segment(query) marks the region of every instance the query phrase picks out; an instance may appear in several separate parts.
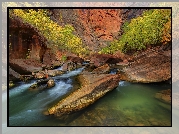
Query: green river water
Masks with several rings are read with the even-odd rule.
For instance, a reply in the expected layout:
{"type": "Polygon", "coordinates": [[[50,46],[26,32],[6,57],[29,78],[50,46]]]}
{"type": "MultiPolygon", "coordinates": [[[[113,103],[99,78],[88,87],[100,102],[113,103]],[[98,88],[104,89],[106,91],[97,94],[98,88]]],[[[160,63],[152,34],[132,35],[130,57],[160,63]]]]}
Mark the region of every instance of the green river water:
{"type": "Polygon", "coordinates": [[[50,89],[42,91],[36,91],[32,92],[28,90],[28,87],[34,83],[34,81],[27,83],[19,83],[19,85],[9,90],[9,126],[171,126],[171,105],[162,102],[154,98],[155,94],[160,90],[171,89],[171,85],[164,83],[138,84],[133,84],[128,82],[122,81],[120,82],[118,87],[105,95],[93,104],[81,111],[75,113],[71,115],[64,119],[59,119],[53,116],[47,116],[43,115],[43,111],[53,104],[60,100],[63,96],[71,92],[72,92],[73,88],[72,88],[75,83],[73,77],[82,71],[80,70],[76,70],[55,78],[56,86],[50,89]]]}

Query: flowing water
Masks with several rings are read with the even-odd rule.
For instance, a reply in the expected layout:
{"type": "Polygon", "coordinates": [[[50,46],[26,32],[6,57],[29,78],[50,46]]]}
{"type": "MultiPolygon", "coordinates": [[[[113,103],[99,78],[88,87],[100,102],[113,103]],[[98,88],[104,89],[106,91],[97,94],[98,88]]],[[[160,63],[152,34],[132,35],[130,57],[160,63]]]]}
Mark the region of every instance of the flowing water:
{"type": "Polygon", "coordinates": [[[42,112],[52,105],[74,90],[75,81],[74,77],[82,71],[82,68],[74,71],[69,72],[61,76],[54,77],[56,84],[53,88],[41,91],[29,91],[28,87],[36,81],[33,80],[28,83],[18,83],[19,85],[9,90],[9,125],[12,126],[136,126],[171,126],[171,105],[163,103],[158,100],[154,98],[156,92],[167,89],[171,88],[171,85],[166,84],[162,83],[154,84],[133,84],[123,81],[119,82],[119,86],[115,89],[108,93],[93,104],[81,111],[75,113],[69,116],[64,120],[56,118],[53,116],[45,116],[42,112]]]}

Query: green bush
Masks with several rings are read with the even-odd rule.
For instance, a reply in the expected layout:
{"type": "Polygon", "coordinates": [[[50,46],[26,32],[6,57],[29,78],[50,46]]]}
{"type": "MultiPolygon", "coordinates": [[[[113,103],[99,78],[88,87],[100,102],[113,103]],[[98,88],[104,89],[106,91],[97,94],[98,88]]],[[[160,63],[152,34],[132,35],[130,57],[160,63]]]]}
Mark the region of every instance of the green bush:
{"type": "Polygon", "coordinates": [[[108,46],[104,48],[99,52],[102,53],[113,53],[116,51],[120,50],[124,52],[126,52],[130,50],[140,50],[145,49],[147,45],[154,44],[162,43],[164,44],[169,41],[171,40],[171,10],[169,9],[151,9],[153,10],[148,10],[143,13],[141,17],[139,17],[132,19],[130,23],[125,23],[122,28],[124,32],[124,33],[119,40],[114,40],[116,41],[111,42],[110,46],[108,46]]]}
{"type": "Polygon", "coordinates": [[[61,58],[61,61],[65,62],[67,59],[67,58],[64,54],[61,58]]]}

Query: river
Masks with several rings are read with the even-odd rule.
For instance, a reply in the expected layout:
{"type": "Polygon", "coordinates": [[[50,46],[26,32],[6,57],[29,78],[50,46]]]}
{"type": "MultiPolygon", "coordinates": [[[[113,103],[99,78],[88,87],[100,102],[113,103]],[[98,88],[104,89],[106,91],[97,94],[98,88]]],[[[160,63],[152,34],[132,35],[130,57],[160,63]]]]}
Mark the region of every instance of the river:
{"type": "Polygon", "coordinates": [[[15,87],[9,90],[9,126],[136,126],[171,126],[171,105],[163,103],[158,100],[154,98],[155,93],[161,90],[170,89],[171,85],[163,83],[140,84],[138,83],[135,84],[124,81],[119,82],[119,86],[115,89],[108,93],[93,104],[81,111],[75,113],[69,116],[63,120],[57,118],[53,116],[47,116],[43,114],[46,109],[76,89],[73,88],[76,83],[74,77],[79,74],[82,70],[82,68],[69,72],[60,76],[54,77],[56,85],[52,88],[46,90],[36,91],[29,91],[28,87],[36,81],[33,80],[27,83],[21,82],[15,87]]]}

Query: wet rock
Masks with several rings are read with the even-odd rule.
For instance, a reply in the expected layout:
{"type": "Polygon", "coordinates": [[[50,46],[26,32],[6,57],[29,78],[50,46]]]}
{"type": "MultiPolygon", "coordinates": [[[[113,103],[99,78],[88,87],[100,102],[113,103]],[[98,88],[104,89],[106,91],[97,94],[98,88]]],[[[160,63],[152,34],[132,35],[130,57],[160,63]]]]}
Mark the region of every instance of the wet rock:
{"type": "Polygon", "coordinates": [[[47,88],[53,87],[55,84],[53,79],[39,79],[41,80],[37,80],[36,83],[35,83],[29,87],[29,90],[43,90],[47,88]]]}
{"type": "Polygon", "coordinates": [[[63,74],[64,72],[60,70],[48,70],[48,75],[53,77],[59,75],[63,74]]]}
{"type": "Polygon", "coordinates": [[[35,78],[40,79],[47,77],[45,76],[45,72],[43,71],[39,71],[41,72],[35,73],[35,78]]]}
{"type": "Polygon", "coordinates": [[[67,62],[63,64],[62,67],[62,71],[67,71],[68,69],[68,63],[67,62]]]}
{"type": "Polygon", "coordinates": [[[121,79],[124,80],[132,82],[150,83],[151,82],[160,82],[165,81],[171,78],[171,59],[170,57],[163,54],[163,52],[159,52],[152,49],[145,50],[147,51],[142,52],[136,56],[134,62],[133,62],[128,66],[122,69],[121,74],[121,79]]]}
{"type": "Polygon", "coordinates": [[[32,75],[21,75],[20,79],[25,82],[27,82],[29,80],[33,79],[35,77],[32,75]]]}
{"type": "Polygon", "coordinates": [[[9,81],[9,86],[10,88],[14,86],[15,84],[14,85],[13,81],[9,81]]]}
{"type": "Polygon", "coordinates": [[[171,89],[167,89],[169,90],[163,90],[155,94],[155,98],[160,99],[158,100],[162,101],[166,103],[169,103],[170,105],[171,101],[171,89]]]}
{"type": "Polygon", "coordinates": [[[77,64],[73,62],[69,62],[68,65],[68,71],[71,71],[76,69],[77,68],[77,64]]]}
{"type": "Polygon", "coordinates": [[[78,80],[79,80],[81,84],[81,88],[75,91],[67,97],[62,100],[54,106],[48,109],[49,114],[50,114],[61,117],[63,115],[65,115],[83,109],[89,105],[95,102],[96,100],[105,95],[105,94],[113,89],[118,86],[119,79],[119,75],[105,74],[97,74],[85,73],[87,74],[82,74],[78,76],[78,80]]]}
{"type": "Polygon", "coordinates": [[[47,83],[47,87],[50,88],[55,86],[55,83],[53,79],[50,79],[47,83]]]}
{"type": "Polygon", "coordinates": [[[34,84],[29,87],[29,90],[32,90],[37,89],[38,85],[37,83],[34,84]]]}

